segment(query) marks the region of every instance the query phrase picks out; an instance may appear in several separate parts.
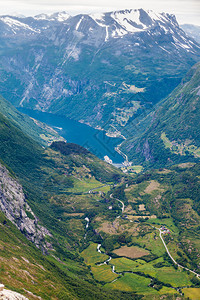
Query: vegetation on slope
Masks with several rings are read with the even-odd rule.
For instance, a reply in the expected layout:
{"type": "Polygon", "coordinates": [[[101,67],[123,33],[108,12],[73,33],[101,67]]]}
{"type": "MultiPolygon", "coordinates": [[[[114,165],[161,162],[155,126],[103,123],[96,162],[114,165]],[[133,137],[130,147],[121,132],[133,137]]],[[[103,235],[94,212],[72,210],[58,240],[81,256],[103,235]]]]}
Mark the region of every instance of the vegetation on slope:
{"type": "MultiPolygon", "coordinates": [[[[100,287],[95,287],[96,283],[92,278],[88,269],[84,264],[79,254],[79,249],[83,244],[87,244],[90,237],[84,241],[85,227],[84,215],[87,213],[88,216],[98,210],[99,205],[104,210],[103,204],[96,205],[101,198],[100,194],[93,197],[87,193],[93,187],[103,187],[103,184],[96,177],[98,177],[98,170],[95,178],[93,172],[89,170],[90,164],[94,171],[96,166],[101,172],[103,182],[108,178],[116,181],[114,176],[117,172],[121,177],[121,172],[101,161],[91,154],[87,157],[82,153],[72,151],[71,155],[66,156],[57,151],[49,149],[45,150],[38,144],[27,136],[9,120],[0,113],[0,155],[1,159],[9,168],[14,176],[16,176],[23,186],[27,200],[40,220],[41,224],[45,224],[53,236],[46,239],[51,245],[49,252],[49,263],[52,269],[56,268],[52,273],[60,274],[58,277],[59,293],[55,291],[48,291],[46,297],[44,290],[49,288],[45,285],[43,289],[32,288],[30,283],[31,290],[37,295],[41,295],[45,299],[50,299],[52,294],[57,299],[67,298],[78,299],[85,298],[85,295],[89,295],[93,299],[114,299],[123,297],[123,293],[109,294],[101,291],[100,287]],[[77,219],[73,215],[74,211],[81,217],[77,219]],[[89,187],[85,192],[85,185],[89,187]],[[73,203],[77,197],[77,204],[73,203]],[[81,186],[77,185],[80,180],[81,186]],[[83,165],[87,162],[87,166],[83,165]]],[[[18,282],[19,278],[17,277],[16,281],[10,282],[9,288],[14,289],[18,287],[18,282]]],[[[38,281],[41,276],[37,271],[33,276],[31,272],[30,278],[35,276],[38,281]]],[[[12,239],[11,234],[14,227],[12,225],[11,233],[7,233],[7,240],[12,239]]],[[[131,293],[126,295],[127,299],[135,296],[131,293]]],[[[21,279],[20,287],[25,287],[24,281],[21,279]]],[[[5,265],[10,263],[9,259],[5,259],[5,265]]],[[[36,251],[34,245],[31,245],[33,252],[36,251]]],[[[16,276],[10,271],[9,271],[10,276],[16,276]]],[[[49,274],[44,272],[44,278],[49,274]]],[[[20,232],[19,231],[18,236],[23,237],[20,232]]],[[[32,251],[28,248],[30,256],[32,251]]],[[[77,150],[78,146],[73,145],[77,150]]],[[[14,238],[12,242],[17,242],[14,238]]],[[[6,277],[2,277],[3,282],[6,277]]]]}
{"type": "Polygon", "coordinates": [[[60,140],[64,140],[57,132],[47,125],[29,117],[26,115],[20,112],[11,104],[0,95],[0,113],[1,113],[7,118],[13,122],[17,128],[21,129],[25,134],[29,136],[36,141],[45,146],[53,141],[60,140]]]}
{"type": "MultiPolygon", "coordinates": [[[[145,299],[160,299],[161,295],[166,295],[167,299],[172,299],[178,293],[178,289],[198,287],[199,283],[197,278],[192,274],[177,268],[169,258],[159,237],[159,232],[151,226],[158,227],[164,225],[169,229],[171,234],[164,236],[165,241],[173,256],[180,264],[198,272],[199,256],[199,229],[200,223],[199,192],[199,164],[181,164],[168,169],[161,169],[145,173],[131,178],[125,175],[113,167],[100,160],[80,146],[63,142],[54,142],[51,147],[45,149],[27,136],[11,121],[0,114],[0,157],[22,184],[25,192],[27,200],[42,224],[51,232],[52,236],[46,239],[52,245],[47,257],[38,254],[38,260],[44,258],[44,262],[38,262],[46,271],[33,267],[32,271],[23,264],[29,265],[21,256],[16,254],[16,247],[20,247],[24,258],[33,264],[37,264],[36,253],[41,253],[19,233],[15,233],[16,228],[3,218],[2,225],[9,224],[10,232],[3,231],[1,241],[7,240],[9,252],[2,253],[4,264],[4,272],[8,269],[13,283],[6,281],[5,272],[2,278],[8,287],[26,294],[23,288],[48,300],[53,294],[56,299],[70,297],[74,299],[82,299],[89,295],[90,299],[133,299],[135,292],[145,299]],[[16,273],[7,267],[11,261],[16,268],[24,270],[28,279],[19,279],[20,272],[16,273]],[[52,270],[56,285],[54,293],[51,289],[45,294],[52,277],[48,275],[48,270],[52,270]],[[41,287],[34,284],[41,278],[49,282],[41,287]],[[113,258],[106,264],[99,266],[109,255],[113,258]],[[19,263],[6,257],[6,253],[17,258],[19,263]],[[102,255],[97,250],[97,244],[101,244],[102,255]],[[108,292],[106,288],[113,289],[112,293],[108,292]],[[17,239],[12,238],[12,233],[16,235],[17,239]],[[124,212],[122,208],[122,202],[125,206],[124,212]],[[112,272],[114,265],[116,273],[112,272]]],[[[7,226],[3,229],[8,230],[7,226]]]]}
{"type": "MultiPolygon", "coordinates": [[[[42,299],[86,299],[86,297],[90,299],[124,299],[124,294],[119,292],[113,293],[104,290],[91,279],[88,282],[81,280],[77,269],[77,275],[73,277],[69,276],[67,271],[70,266],[70,262],[65,262],[62,267],[57,265],[56,260],[42,254],[33,244],[29,242],[11,222],[6,219],[0,211],[0,253],[1,267],[0,280],[5,284],[6,288],[19,292],[29,298],[27,299],[34,299],[38,296],[42,297],[42,299]]],[[[126,294],[126,299],[140,299],[132,293],[126,294]]]]}
{"type": "MultiPolygon", "coordinates": [[[[143,131],[146,130],[142,134],[125,142],[122,148],[124,152],[128,154],[129,159],[143,164],[150,167],[156,167],[175,164],[179,162],[196,161],[200,158],[200,131],[198,126],[200,114],[200,84],[199,80],[200,74],[200,64],[198,63],[191,69],[182,81],[180,85],[171,93],[169,97],[159,104],[155,112],[150,114],[145,120],[143,131]]],[[[141,124],[138,126],[141,128],[141,124]]]]}

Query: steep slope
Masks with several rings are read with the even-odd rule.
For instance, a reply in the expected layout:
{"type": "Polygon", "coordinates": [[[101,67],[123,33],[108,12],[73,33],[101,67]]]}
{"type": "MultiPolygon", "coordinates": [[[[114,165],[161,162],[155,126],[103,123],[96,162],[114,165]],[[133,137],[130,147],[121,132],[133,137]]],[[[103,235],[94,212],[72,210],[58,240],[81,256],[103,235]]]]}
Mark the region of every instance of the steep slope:
{"type": "Polygon", "coordinates": [[[183,76],[193,64],[199,60],[200,54],[200,46],[193,40],[189,38],[179,26],[174,16],[164,13],[158,14],[140,9],[141,10],[128,10],[90,15],[79,15],[70,17],[63,21],[53,20],[47,16],[31,18],[1,17],[2,26],[1,37],[1,71],[0,90],[5,98],[12,102],[16,106],[22,106],[65,115],[93,126],[101,126],[112,134],[115,126],[120,130],[137,115],[143,110],[150,107],[168,95],[177,85],[183,76]],[[8,19],[23,23],[17,31],[8,19]],[[26,29],[28,25],[32,30],[26,29]]]}
{"type": "Polygon", "coordinates": [[[51,236],[47,229],[38,224],[39,223],[37,218],[26,201],[22,186],[11,176],[6,168],[0,164],[0,186],[1,184],[0,193],[0,209],[13,224],[15,224],[18,229],[25,234],[26,237],[35,244],[38,248],[41,247],[45,251],[46,244],[45,241],[45,236],[51,236]]]}
{"type": "Polygon", "coordinates": [[[0,157],[5,164],[14,171],[24,188],[26,197],[38,214],[41,221],[44,220],[54,229],[59,231],[62,223],[58,220],[61,215],[64,215],[65,209],[63,208],[59,213],[59,204],[57,209],[53,200],[55,198],[62,198],[63,193],[70,194],[76,193],[77,188],[81,195],[86,193],[85,197],[87,198],[87,194],[91,187],[98,187],[103,186],[105,182],[115,183],[121,178],[122,174],[120,171],[102,161],[80,146],[73,144],[66,144],[63,142],[64,148],[71,149],[67,156],[55,151],[62,142],[56,144],[52,144],[52,148],[43,149],[42,147],[27,136],[12,123],[2,115],[0,115],[0,157]]]}
{"type": "Polygon", "coordinates": [[[64,140],[57,132],[50,127],[45,124],[27,116],[27,115],[23,114],[16,109],[13,105],[7,101],[0,95],[0,113],[2,113],[5,117],[14,122],[14,124],[26,134],[28,135],[36,141],[45,146],[52,143],[53,141],[60,140],[64,140]]]}
{"type": "Polygon", "coordinates": [[[157,109],[146,118],[146,130],[142,135],[124,143],[123,148],[129,156],[131,160],[153,166],[162,166],[180,161],[198,160],[200,157],[200,133],[199,129],[200,105],[200,64],[198,63],[190,70],[180,84],[163,102],[158,105],[157,109]]]}

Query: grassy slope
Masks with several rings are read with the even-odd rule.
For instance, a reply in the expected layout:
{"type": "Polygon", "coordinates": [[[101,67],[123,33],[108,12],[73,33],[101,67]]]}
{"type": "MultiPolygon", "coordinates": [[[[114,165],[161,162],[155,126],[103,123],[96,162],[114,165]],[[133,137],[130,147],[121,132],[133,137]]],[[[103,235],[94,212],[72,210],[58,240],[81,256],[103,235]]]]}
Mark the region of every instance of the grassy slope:
{"type": "Polygon", "coordinates": [[[48,142],[55,140],[60,140],[62,139],[59,135],[58,133],[48,126],[40,122],[36,121],[35,121],[26,115],[20,112],[11,104],[0,95],[0,112],[7,118],[13,122],[20,129],[26,134],[28,135],[36,141],[46,146],[48,142]]]}
{"type": "MultiPolygon", "coordinates": [[[[144,133],[135,139],[130,140],[124,143],[123,148],[131,160],[142,163],[147,166],[162,166],[185,161],[199,159],[200,155],[200,132],[198,124],[200,114],[199,87],[200,64],[196,64],[188,73],[179,86],[159,105],[154,114],[144,118],[144,126],[146,129],[145,133],[144,133]]],[[[137,126],[141,127],[141,124],[137,126]]]]}

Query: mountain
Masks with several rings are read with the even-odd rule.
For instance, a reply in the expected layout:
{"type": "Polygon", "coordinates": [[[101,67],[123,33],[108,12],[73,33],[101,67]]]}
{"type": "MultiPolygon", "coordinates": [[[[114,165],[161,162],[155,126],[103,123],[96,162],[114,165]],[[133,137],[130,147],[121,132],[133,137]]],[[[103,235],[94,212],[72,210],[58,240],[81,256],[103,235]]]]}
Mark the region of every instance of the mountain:
{"type": "MultiPolygon", "coordinates": [[[[89,282],[82,280],[79,278],[70,276],[66,269],[65,265],[59,267],[58,262],[51,257],[45,256],[30,242],[26,239],[22,233],[0,212],[0,224],[1,228],[0,235],[0,242],[1,248],[0,252],[1,264],[1,280],[4,284],[6,289],[3,294],[4,295],[3,299],[26,300],[21,296],[17,295],[13,292],[6,290],[8,289],[20,293],[26,297],[26,299],[78,299],[85,299],[85,294],[92,299],[124,299],[120,292],[114,292],[105,291],[94,283],[93,285],[89,282]]],[[[133,293],[127,294],[127,299],[136,299],[133,293]]]]}
{"type": "Polygon", "coordinates": [[[16,291],[31,299],[123,299],[148,300],[193,298],[199,294],[199,235],[200,219],[199,194],[200,190],[199,181],[199,82],[200,64],[196,64],[176,88],[165,100],[158,101],[179,82],[188,67],[199,58],[199,46],[180,29],[173,16],[162,14],[157,15],[141,10],[132,10],[96,15],[81,15],[72,17],[56,15],[52,16],[45,15],[28,18],[2,16],[1,21],[1,91],[16,105],[65,114],[94,126],[101,125],[112,135],[111,124],[116,132],[119,128],[126,139],[121,147],[133,161],[148,167],[160,168],[137,174],[125,174],[113,166],[102,161],[81,146],[57,140],[52,143],[44,143],[40,137],[46,132],[46,127],[20,113],[1,96],[0,101],[0,242],[1,280],[8,289],[16,291]],[[98,116],[94,122],[92,116],[98,116]]]}
{"type": "Polygon", "coordinates": [[[132,128],[133,138],[124,142],[122,149],[128,154],[129,158],[135,162],[153,166],[155,167],[169,165],[179,162],[194,161],[198,161],[200,157],[200,133],[198,124],[200,115],[200,80],[200,62],[191,68],[191,69],[183,79],[180,84],[166,99],[159,103],[156,109],[147,116],[144,117],[144,125],[142,120],[138,121],[139,125],[134,123],[132,128]],[[134,134],[138,127],[141,133],[140,135],[134,134]]]}
{"type": "Polygon", "coordinates": [[[35,16],[34,19],[39,20],[43,20],[56,21],[61,22],[66,21],[69,17],[70,19],[70,15],[64,11],[62,12],[61,12],[50,14],[40,14],[35,16]]]}
{"type": "Polygon", "coordinates": [[[184,24],[180,26],[182,27],[181,28],[191,37],[199,43],[200,43],[200,26],[189,24],[184,24]]]}
{"type": "Polygon", "coordinates": [[[194,40],[189,38],[179,26],[174,15],[165,13],[157,14],[151,11],[140,10],[126,10],[99,14],[68,16],[64,14],[63,19],[58,16],[40,16],[24,18],[5,16],[1,16],[1,40],[0,91],[4,97],[15,105],[64,115],[95,127],[103,128],[113,136],[114,126],[120,131],[137,115],[143,110],[151,107],[169,94],[180,82],[182,78],[192,65],[200,59],[200,46],[194,40]]]}

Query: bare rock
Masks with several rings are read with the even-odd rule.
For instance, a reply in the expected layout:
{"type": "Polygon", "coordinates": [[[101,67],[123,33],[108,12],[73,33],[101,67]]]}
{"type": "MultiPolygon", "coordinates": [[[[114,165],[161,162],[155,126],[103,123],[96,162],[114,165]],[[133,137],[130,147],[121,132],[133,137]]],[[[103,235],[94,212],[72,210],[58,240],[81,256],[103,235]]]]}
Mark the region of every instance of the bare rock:
{"type": "Polygon", "coordinates": [[[38,219],[26,201],[22,186],[18,183],[16,179],[11,176],[6,168],[0,164],[0,209],[11,222],[31,241],[39,248],[45,249],[47,246],[45,240],[45,236],[51,236],[50,232],[44,227],[40,225],[38,219]]]}

